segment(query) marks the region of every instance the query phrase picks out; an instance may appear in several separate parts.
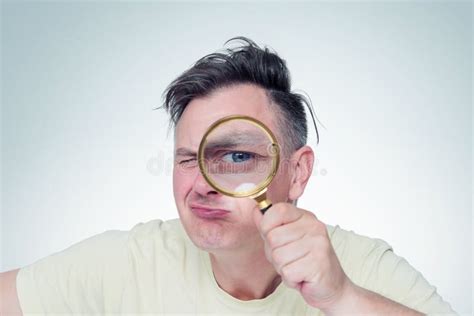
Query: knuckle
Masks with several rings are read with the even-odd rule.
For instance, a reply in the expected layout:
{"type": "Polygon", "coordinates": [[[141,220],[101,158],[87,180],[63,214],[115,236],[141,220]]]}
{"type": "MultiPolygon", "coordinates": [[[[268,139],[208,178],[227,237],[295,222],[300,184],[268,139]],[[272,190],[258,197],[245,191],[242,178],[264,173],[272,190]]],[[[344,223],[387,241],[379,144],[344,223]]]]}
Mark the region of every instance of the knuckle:
{"type": "Polygon", "coordinates": [[[269,211],[271,211],[271,216],[275,218],[280,218],[282,213],[281,208],[279,204],[275,204],[277,205],[272,206],[269,211]]]}
{"type": "Polygon", "coordinates": [[[319,221],[318,220],[316,216],[313,212],[305,210],[305,215],[309,217],[314,220],[315,220],[319,221]]]}
{"type": "Polygon", "coordinates": [[[276,216],[281,217],[284,212],[284,206],[279,203],[272,207],[273,209],[274,207],[273,212],[276,216]]]}
{"type": "Polygon", "coordinates": [[[310,231],[312,236],[325,236],[326,234],[326,225],[323,223],[317,220],[316,220],[312,222],[310,231]]]}
{"type": "Polygon", "coordinates": [[[265,216],[260,224],[260,228],[261,232],[265,235],[267,235],[270,229],[270,227],[268,221],[265,221],[265,216]]]}
{"type": "Polygon", "coordinates": [[[268,232],[266,236],[267,242],[270,247],[274,247],[276,245],[277,241],[277,236],[273,230],[272,230],[268,232]]]}

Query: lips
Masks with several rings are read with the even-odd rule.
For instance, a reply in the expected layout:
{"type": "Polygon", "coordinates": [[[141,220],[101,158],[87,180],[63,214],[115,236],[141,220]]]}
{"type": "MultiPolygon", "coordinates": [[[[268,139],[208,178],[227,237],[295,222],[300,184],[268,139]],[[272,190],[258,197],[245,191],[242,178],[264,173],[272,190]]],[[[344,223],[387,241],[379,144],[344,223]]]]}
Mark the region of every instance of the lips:
{"type": "Polygon", "coordinates": [[[201,218],[208,219],[218,219],[223,218],[228,216],[231,212],[226,210],[220,209],[214,209],[203,206],[197,205],[191,205],[191,211],[197,216],[201,218]]]}

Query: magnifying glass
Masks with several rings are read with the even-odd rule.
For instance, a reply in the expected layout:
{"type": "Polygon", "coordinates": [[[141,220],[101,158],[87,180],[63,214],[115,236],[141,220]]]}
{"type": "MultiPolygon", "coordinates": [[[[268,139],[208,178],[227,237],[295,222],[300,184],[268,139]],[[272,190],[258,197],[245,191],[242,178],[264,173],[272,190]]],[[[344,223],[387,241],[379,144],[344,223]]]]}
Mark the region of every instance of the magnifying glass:
{"type": "Polygon", "coordinates": [[[233,197],[249,197],[255,199],[263,215],[273,204],[266,197],[267,188],[276,174],[280,160],[280,148],[275,137],[269,128],[255,118],[241,115],[231,115],[218,120],[208,128],[201,141],[198,153],[198,164],[203,176],[212,188],[225,195],[233,197]]]}

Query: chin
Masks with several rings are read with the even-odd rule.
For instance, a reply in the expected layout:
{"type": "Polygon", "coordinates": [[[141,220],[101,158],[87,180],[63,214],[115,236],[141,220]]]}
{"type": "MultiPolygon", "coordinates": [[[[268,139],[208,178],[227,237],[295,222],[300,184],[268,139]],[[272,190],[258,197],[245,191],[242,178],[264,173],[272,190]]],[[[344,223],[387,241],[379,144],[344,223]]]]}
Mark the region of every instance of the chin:
{"type": "MultiPolygon", "coordinates": [[[[235,222],[228,218],[220,219],[210,219],[200,218],[187,208],[186,208],[181,212],[179,212],[181,222],[187,234],[195,246],[202,250],[210,252],[214,250],[234,250],[242,247],[251,236],[255,234],[259,237],[257,230],[253,231],[246,225],[237,221],[235,222]]],[[[255,242],[251,241],[249,242],[252,244],[255,242]]]]}
{"type": "Polygon", "coordinates": [[[229,245],[228,236],[224,236],[223,233],[215,232],[195,231],[188,234],[195,246],[202,250],[209,251],[229,248],[229,245]]]}

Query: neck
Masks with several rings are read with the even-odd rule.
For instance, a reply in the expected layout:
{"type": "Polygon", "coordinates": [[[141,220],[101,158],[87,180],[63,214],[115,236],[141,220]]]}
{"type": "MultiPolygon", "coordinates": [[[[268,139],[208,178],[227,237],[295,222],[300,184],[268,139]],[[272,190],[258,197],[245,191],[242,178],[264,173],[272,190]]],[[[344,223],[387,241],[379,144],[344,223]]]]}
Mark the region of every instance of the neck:
{"type": "Polygon", "coordinates": [[[271,294],[281,282],[280,277],[265,257],[263,243],[257,249],[241,251],[222,251],[209,253],[212,268],[214,275],[219,287],[234,297],[241,300],[250,300],[263,298],[271,294]]]}

